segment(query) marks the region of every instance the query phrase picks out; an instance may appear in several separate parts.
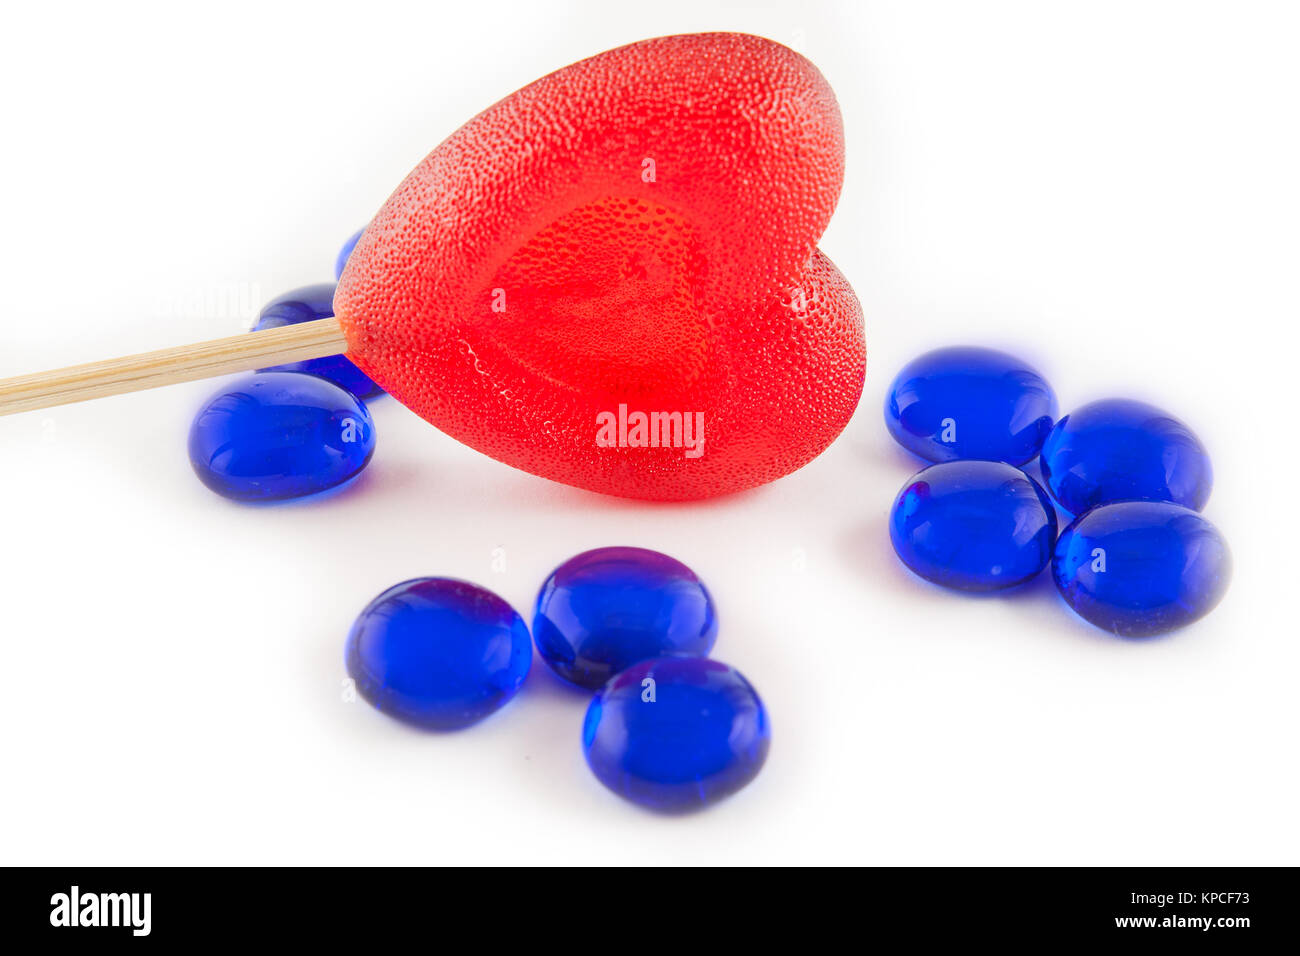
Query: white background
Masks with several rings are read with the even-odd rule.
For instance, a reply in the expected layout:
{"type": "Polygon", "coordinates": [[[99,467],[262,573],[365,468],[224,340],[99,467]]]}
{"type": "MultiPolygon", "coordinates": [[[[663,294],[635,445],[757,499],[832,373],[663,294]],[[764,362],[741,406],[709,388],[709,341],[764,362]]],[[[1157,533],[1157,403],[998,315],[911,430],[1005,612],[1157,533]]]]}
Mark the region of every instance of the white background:
{"type": "Polygon", "coordinates": [[[0,861],[37,864],[581,862],[742,862],[1148,864],[1297,864],[1296,406],[1300,175],[1296,8],[1283,3],[548,3],[268,4],[262,0],[196,12],[159,3],[8,10],[0,66],[0,376],[234,333],[272,295],[331,277],[334,253],[423,155],[472,114],[532,79],[581,57],[648,36],[717,28],[763,33],[808,54],[838,91],[848,133],[843,200],[822,245],[855,285],[867,317],[869,375],[859,411],[843,437],[819,460],[777,484],[724,500],[661,507],[603,498],[521,474],[455,444],[388,399],[375,402],[378,454],[360,482],[328,499],[279,507],[241,507],[211,494],[191,474],[184,437],[195,408],[220,383],[202,383],[0,420],[0,641],[0,861]],[[1071,617],[1045,576],[1019,593],[980,599],[944,592],[909,576],[891,552],[884,525],[892,497],[918,464],[890,443],[879,411],[889,379],[916,352],[957,342],[1010,347],[1039,364],[1068,408],[1111,393],[1151,399],[1189,421],[1212,451],[1218,483],[1206,511],[1234,547],[1237,577],[1220,610],[1186,631],[1142,643],[1117,640],[1071,617]],[[691,564],[713,589],[723,621],[715,655],[742,669],[766,698],[775,731],[770,760],[756,782],[732,800],[689,818],[660,819],[608,794],[586,770],[578,740],[585,700],[538,663],[517,700],[483,724],[455,735],[422,735],[342,696],[344,636],[355,614],[385,586],[422,573],[469,577],[497,591],[527,615],[544,574],[575,551],[618,542],[662,549],[691,564]]]}

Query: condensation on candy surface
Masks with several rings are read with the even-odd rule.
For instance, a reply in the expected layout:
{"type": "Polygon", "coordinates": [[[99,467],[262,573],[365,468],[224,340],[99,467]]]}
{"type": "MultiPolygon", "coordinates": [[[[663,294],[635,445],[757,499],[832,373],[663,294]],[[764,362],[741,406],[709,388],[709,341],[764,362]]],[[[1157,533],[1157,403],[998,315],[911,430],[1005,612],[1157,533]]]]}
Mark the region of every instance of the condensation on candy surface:
{"type": "Polygon", "coordinates": [[[717,635],[718,623],[711,595],[691,569],[667,555],[641,548],[611,547],[584,552],[561,564],[544,582],[537,598],[533,626],[534,640],[543,659],[560,676],[583,687],[598,689],[617,673],[640,660],[671,654],[708,655],[717,635]]]}
{"type": "Polygon", "coordinates": [[[741,789],[757,775],[768,755],[771,729],[764,706],[753,687],[738,671],[721,662],[694,657],[665,657],[637,663],[611,680],[591,701],[584,721],[583,743],[589,766],[605,786],[628,799],[656,810],[673,812],[701,808],[741,789]]]}
{"type": "Polygon", "coordinates": [[[228,498],[250,501],[297,498],[335,487],[359,473],[369,461],[375,448],[375,431],[367,408],[352,394],[322,378],[295,372],[271,372],[248,376],[229,385],[206,402],[193,420],[188,441],[189,456],[197,476],[212,490],[228,498]]]}
{"type": "Polygon", "coordinates": [[[522,618],[500,596],[470,583],[448,578],[422,578],[403,582],[383,592],[365,608],[351,629],[345,649],[345,665],[361,696],[386,714],[426,729],[453,730],[475,723],[506,704],[523,683],[531,666],[532,644],[522,618]]]}
{"type": "Polygon", "coordinates": [[[885,422],[892,436],[909,451],[932,462],[960,459],[987,459],[1020,465],[1036,457],[1059,412],[1056,397],[1050,386],[1034,368],[1010,354],[986,348],[956,347],[933,350],[910,362],[897,375],[886,397],[885,422]]]}
{"type": "Polygon", "coordinates": [[[1213,483],[1212,467],[1206,448],[1186,424],[1164,410],[1143,402],[1123,399],[1104,399],[1083,406],[1062,418],[1049,434],[1042,451],[1042,469],[1049,491],[1066,511],[1078,515],[1098,505],[1127,500],[1169,501],[1198,511],[1207,503],[1213,483]]]}
{"type": "MultiPolygon", "coordinates": [[[[336,288],[335,283],[323,283],[297,289],[277,297],[263,308],[253,331],[258,331],[324,319],[333,315],[333,300],[336,288]]],[[[370,398],[382,393],[382,389],[342,354],[306,360],[272,367],[261,371],[292,371],[312,374],[331,381],[360,398],[370,398]]]]}
{"type": "Polygon", "coordinates": [[[1231,556],[1224,538],[1210,522],[1193,510],[1172,503],[1135,501],[1103,505],[1080,516],[1062,533],[1053,558],[1053,579],[1066,602],[1085,620],[1121,636],[1149,636],[1184,626],[1208,614],[1224,596],[1231,576],[1231,556]]]}
{"type": "Polygon", "coordinates": [[[865,362],[861,312],[848,283],[815,246],[838,200],[843,171],[843,136],[838,106],[822,75],[803,57],[771,41],[737,33],[665,37],[620,48],[555,72],[489,108],[446,140],[411,174],[367,228],[344,271],[335,303],[355,361],[398,399],[447,433],[486,454],[535,474],[596,491],[651,499],[690,499],[736,491],[775,479],[809,462],[841,432],[861,396],[865,362]],[[622,406],[634,412],[703,414],[704,453],[689,458],[682,447],[601,446],[596,440],[598,417],[622,406]]]}
{"type": "Polygon", "coordinates": [[[1047,495],[1035,481],[1008,463],[983,461],[955,461],[932,465],[911,478],[896,498],[890,517],[890,538],[899,557],[915,574],[946,587],[974,591],[996,590],[1020,584],[1038,574],[1050,559],[1057,532],[1056,514],[1047,495]]]}

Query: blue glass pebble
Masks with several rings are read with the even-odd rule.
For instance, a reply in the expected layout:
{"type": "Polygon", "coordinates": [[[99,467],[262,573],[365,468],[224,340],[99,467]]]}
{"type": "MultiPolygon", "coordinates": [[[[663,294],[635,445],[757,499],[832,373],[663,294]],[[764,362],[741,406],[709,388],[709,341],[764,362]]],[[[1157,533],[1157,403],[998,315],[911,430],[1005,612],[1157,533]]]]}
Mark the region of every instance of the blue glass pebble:
{"type": "Polygon", "coordinates": [[[196,475],[212,490],[228,498],[247,501],[267,501],[301,497],[340,485],[360,472],[370,460],[376,443],[373,424],[367,408],[352,394],[323,379],[299,373],[263,373],[242,378],[207,401],[195,417],[189,434],[188,451],[196,475]]]}
{"type": "Polygon", "coordinates": [[[964,459],[985,459],[1020,465],[1036,457],[1056,418],[1059,409],[1053,390],[1035,369],[1012,355],[986,348],[950,347],[929,352],[908,363],[893,381],[886,398],[885,419],[888,430],[901,445],[925,460],[936,462],[964,459]]]}
{"type": "Polygon", "coordinates": [[[341,248],[336,259],[335,268],[335,275],[336,279],[341,278],[343,272],[351,255],[365,230],[357,230],[344,244],[341,248]]]}
{"type": "MultiPolygon", "coordinates": [[[[336,287],[335,283],[324,283],[297,289],[279,296],[264,307],[254,327],[255,331],[278,328],[333,316],[333,299],[336,287]]],[[[351,392],[359,398],[370,398],[383,393],[382,389],[345,356],[337,355],[306,360],[272,367],[262,371],[294,371],[315,375],[329,380],[351,392]]]]}
{"type": "Polygon", "coordinates": [[[558,567],[544,582],[536,602],[532,631],[541,656],[554,671],[568,681],[590,689],[599,688],[620,671],[641,660],[672,654],[707,656],[715,640],[718,624],[711,596],[699,578],[685,565],[663,553],[635,547],[608,547],[581,553],[558,567]]]}
{"type": "Polygon", "coordinates": [[[1017,585],[1037,575],[1050,560],[1057,530],[1056,515],[1049,498],[1035,481],[1010,464],[987,461],[956,461],[932,465],[911,478],[895,500],[890,521],[891,540],[900,559],[916,574],[941,586],[968,591],[992,591],[1017,585]]]}
{"type": "Polygon", "coordinates": [[[674,812],[701,808],[741,789],[757,775],[767,756],[770,744],[770,728],[765,708],[751,684],[733,667],[707,658],[665,657],[640,662],[619,674],[597,693],[587,709],[582,738],[589,766],[603,785],[631,801],[657,810],[674,812]]]}
{"type": "Polygon", "coordinates": [[[430,577],[406,581],[384,591],[363,610],[350,631],[345,650],[345,666],[360,695],[385,714],[426,729],[453,730],[473,724],[507,704],[523,683],[531,667],[532,647],[526,624],[507,602],[488,590],[460,580],[430,577]]]}
{"type": "Polygon", "coordinates": [[[1231,576],[1231,557],[1225,541],[1216,528],[1200,514],[1182,506],[1165,502],[1123,502],[1100,506],[1076,519],[1061,535],[1053,559],[1053,578],[1064,599],[1077,614],[1100,628],[1128,638],[1155,635],[1189,624],[1210,612],[1224,596],[1231,576]]]}
{"type": "Polygon", "coordinates": [[[1208,499],[1213,481],[1210,459],[1200,440],[1182,421],[1154,406],[1133,400],[1109,399],[1090,403],[1065,416],[1055,425],[1043,446],[1041,466],[1048,489],[1065,510],[1076,516],[1098,505],[1125,500],[1169,501],[1199,511],[1208,499]]]}

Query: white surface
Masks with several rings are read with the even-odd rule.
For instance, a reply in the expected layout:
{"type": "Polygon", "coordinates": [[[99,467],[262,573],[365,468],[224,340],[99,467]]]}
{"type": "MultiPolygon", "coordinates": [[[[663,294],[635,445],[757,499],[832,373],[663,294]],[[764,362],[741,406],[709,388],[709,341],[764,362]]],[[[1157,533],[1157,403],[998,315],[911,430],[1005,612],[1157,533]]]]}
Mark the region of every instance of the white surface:
{"type": "Polygon", "coordinates": [[[858,416],[824,457],[778,484],[722,501],[662,507],[606,499],[535,479],[458,446],[388,399],[374,404],[380,445],[368,474],[349,491],[321,503],[243,508],[205,491],[188,468],[184,432],[211,382],[0,420],[4,689],[0,696],[0,855],[6,863],[746,862],[1196,864],[1297,863],[1296,394],[1300,196],[1295,8],[1282,3],[913,4],[484,3],[227,4],[204,16],[162,4],[9,11],[1,70],[0,376],[231,333],[271,295],[330,277],[334,253],[417,161],[459,123],[512,89],[582,56],[648,36],[715,28],[757,32],[794,45],[821,67],[842,101],[850,156],[843,199],[823,246],[855,285],[868,318],[869,376],[858,416]],[[1218,482],[1207,511],[1234,546],[1237,578],[1217,613],[1179,634],[1140,644],[1113,639],[1070,616],[1045,576],[1025,593],[975,600],[924,586],[898,565],[884,531],[890,500],[916,465],[889,442],[879,412],[889,378],[914,353],[952,341],[1008,345],[1041,363],[1066,408],[1112,393],[1149,398],[1187,419],[1212,449],[1218,482]],[[563,688],[539,662],[517,701],[479,727],[449,737],[418,734],[341,695],[343,638],[354,615],[380,589],[412,575],[446,573],[483,582],[527,614],[541,577],[572,552],[615,542],[662,548],[694,566],[714,591],[723,625],[715,653],[751,677],[770,707],[775,739],[766,770],[737,798],[690,819],[658,819],[614,798],[586,770],[577,738],[586,698],[563,688]]]}

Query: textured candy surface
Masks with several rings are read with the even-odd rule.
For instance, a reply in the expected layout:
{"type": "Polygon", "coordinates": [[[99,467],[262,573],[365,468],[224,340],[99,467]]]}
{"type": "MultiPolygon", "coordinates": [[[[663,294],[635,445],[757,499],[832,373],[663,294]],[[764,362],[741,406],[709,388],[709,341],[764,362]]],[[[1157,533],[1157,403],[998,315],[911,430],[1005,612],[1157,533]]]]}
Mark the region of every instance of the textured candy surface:
{"type": "Polygon", "coordinates": [[[453,730],[475,723],[503,706],[519,689],[531,668],[532,646],[526,625],[509,604],[493,593],[470,583],[448,578],[420,578],[398,584],[379,595],[361,612],[347,639],[344,662],[359,694],[383,713],[427,729],[453,730]]]}
{"type": "Polygon", "coordinates": [[[842,430],[860,397],[866,359],[860,310],[848,282],[815,247],[838,200],[843,174],[843,136],[838,106],[824,78],[807,60],[777,43],[743,34],[701,34],[654,39],[619,48],[550,74],[489,108],[447,139],[407,178],[367,227],[343,274],[334,304],[356,363],[405,404],[447,433],[486,454],[535,474],[596,491],[649,499],[690,499],[740,490],[783,476],[817,456],[842,430]],[[597,442],[599,418],[622,407],[632,413],[703,416],[703,454],[689,455],[667,423],[654,433],[665,439],[639,447],[635,433],[613,445],[597,442]]]}
{"type": "Polygon", "coordinates": [[[1155,406],[1133,400],[1107,399],[1085,405],[1061,419],[1045,440],[1041,458],[1042,470],[1050,492],[1067,512],[1078,515],[1101,504],[1127,500],[1169,501],[1198,511],[1205,506],[1213,483],[1211,463],[1205,447],[1185,423],[1155,406]]]}
{"type": "Polygon", "coordinates": [[[752,686],[739,672],[723,663],[702,658],[668,657],[639,662],[612,679],[591,701],[584,721],[583,742],[589,766],[605,786],[630,800],[655,809],[671,812],[698,809],[741,789],[757,775],[768,755],[771,731],[764,706],[752,686]]]}
{"type": "MultiPolygon", "coordinates": [[[[322,319],[333,315],[333,299],[336,287],[334,283],[323,283],[297,289],[279,296],[264,307],[254,328],[254,332],[322,319]]],[[[292,371],[308,373],[331,381],[360,398],[370,398],[383,393],[380,388],[342,354],[313,359],[271,367],[262,371],[292,371]]]]}
{"type": "Polygon", "coordinates": [[[934,464],[911,478],[895,500],[890,521],[891,541],[901,560],[918,575],[945,587],[973,591],[990,591],[1018,585],[1038,574],[1050,560],[1057,530],[1056,514],[1048,497],[1034,480],[1006,463],[974,460],[934,464]]]}
{"type": "Polygon", "coordinates": [[[367,408],[352,394],[322,378],[301,373],[271,372],[244,377],[208,400],[195,417],[189,434],[188,451],[195,473],[214,492],[236,500],[278,500],[304,496],[338,486],[360,472],[370,460],[375,446],[375,431],[367,408]]]}
{"type": "Polygon", "coordinates": [[[581,553],[558,567],[544,582],[537,599],[533,623],[534,640],[543,659],[560,676],[583,687],[598,689],[617,673],[642,660],[673,654],[708,655],[717,635],[718,623],[710,593],[691,569],[668,555],[642,548],[608,547],[581,553]]]}
{"type": "Polygon", "coordinates": [[[1062,533],[1053,558],[1053,578],[1064,599],[1079,615],[1097,626],[1121,636],[1149,636],[1184,626],[1210,612],[1224,596],[1231,576],[1231,556],[1223,537],[1209,521],[1193,510],[1168,502],[1124,502],[1100,506],[1079,517],[1062,533]]]}
{"type": "Polygon", "coordinates": [[[900,444],[920,457],[933,462],[961,459],[986,459],[1021,465],[1037,456],[1057,417],[1058,407],[1054,391],[1037,371],[1016,357],[990,348],[952,347],[930,351],[907,364],[893,382],[886,398],[885,420],[890,433],[900,444]]]}

